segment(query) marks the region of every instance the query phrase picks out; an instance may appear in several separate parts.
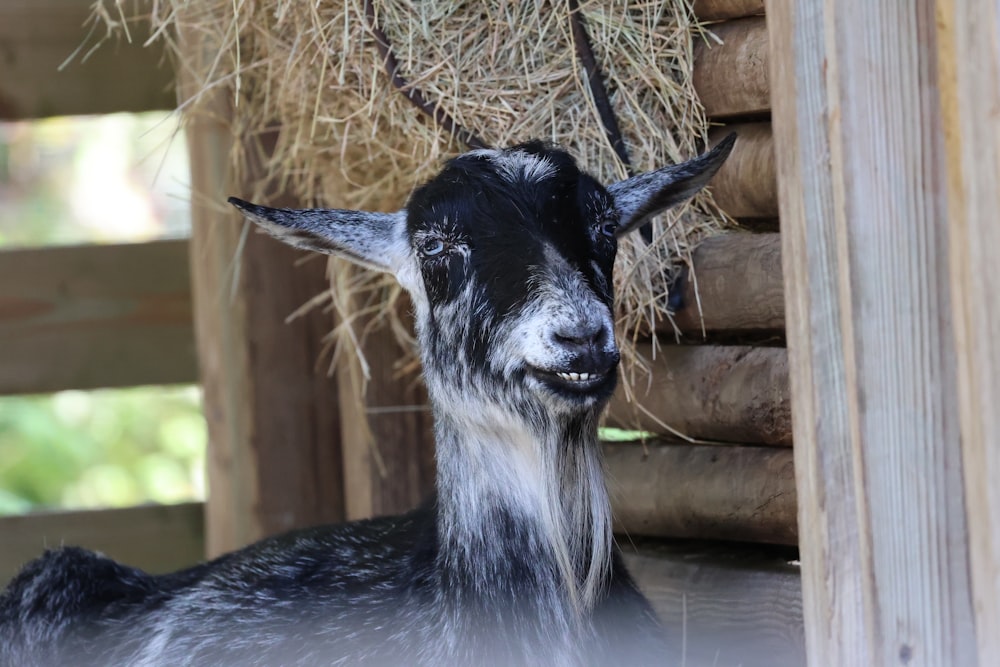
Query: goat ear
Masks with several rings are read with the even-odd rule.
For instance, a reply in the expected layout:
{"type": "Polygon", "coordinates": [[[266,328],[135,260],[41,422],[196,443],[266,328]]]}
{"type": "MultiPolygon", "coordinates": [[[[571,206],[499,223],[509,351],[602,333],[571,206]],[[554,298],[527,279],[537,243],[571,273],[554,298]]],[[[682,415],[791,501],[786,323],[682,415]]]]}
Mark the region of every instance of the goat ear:
{"type": "Polygon", "coordinates": [[[636,229],[653,216],[690,198],[708,183],[729,155],[736,140],[736,133],[731,133],[710,151],[689,161],[634,176],[613,184],[608,188],[620,217],[620,225],[616,233],[620,236],[636,229]]]}
{"type": "Polygon", "coordinates": [[[231,196],[227,201],[236,207],[246,218],[260,226],[277,239],[296,247],[342,257],[361,265],[375,270],[393,273],[402,265],[406,252],[404,212],[380,213],[334,209],[288,209],[263,207],[231,196]]]}

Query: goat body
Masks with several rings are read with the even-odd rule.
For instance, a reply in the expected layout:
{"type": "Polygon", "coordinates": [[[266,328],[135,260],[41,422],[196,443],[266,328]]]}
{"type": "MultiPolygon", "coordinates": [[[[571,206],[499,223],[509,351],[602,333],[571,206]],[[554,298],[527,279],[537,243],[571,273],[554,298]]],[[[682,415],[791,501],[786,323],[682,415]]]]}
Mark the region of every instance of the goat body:
{"type": "Polygon", "coordinates": [[[413,297],[425,377],[434,409],[438,476],[436,499],[408,514],[295,532],[271,538],[182,572],[155,577],[79,548],[57,549],[28,564],[0,597],[0,666],[83,665],[517,665],[656,664],[662,662],[661,632],[653,612],[626,572],[614,544],[596,423],[615,385],[619,355],[612,328],[612,271],[618,236],[700,189],[723,163],[733,143],[731,138],[705,156],[604,187],[579,170],[566,152],[535,142],[502,151],[475,151],[452,160],[439,176],[417,190],[404,210],[394,215],[323,209],[271,209],[231,199],[248,218],[288,243],[336,255],[394,275],[413,297]]]}

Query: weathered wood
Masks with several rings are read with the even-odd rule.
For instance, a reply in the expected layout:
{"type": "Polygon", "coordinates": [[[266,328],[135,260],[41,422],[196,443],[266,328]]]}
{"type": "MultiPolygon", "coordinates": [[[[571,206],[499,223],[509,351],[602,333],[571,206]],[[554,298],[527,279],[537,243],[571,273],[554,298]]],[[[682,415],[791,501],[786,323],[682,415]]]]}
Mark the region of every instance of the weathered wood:
{"type": "Polygon", "coordinates": [[[70,545],[81,546],[101,552],[119,561],[153,573],[164,573],[192,565],[204,559],[204,527],[202,502],[172,505],[152,505],[129,508],[28,514],[0,518],[0,591],[25,562],[41,555],[44,549],[70,545]]]}
{"type": "Polygon", "coordinates": [[[668,650],[662,664],[674,665],[732,667],[800,667],[805,661],[801,585],[798,566],[781,552],[733,545],[723,547],[682,541],[657,544],[641,543],[637,551],[627,540],[620,540],[629,569],[665,625],[668,650]]]}
{"type": "Polygon", "coordinates": [[[956,364],[949,285],[945,160],[937,95],[935,20],[932,2],[886,3],[861,0],[769,2],[767,10],[772,46],[775,144],[777,153],[793,406],[804,607],[809,664],[819,667],[892,664],[993,665],[996,656],[977,656],[970,582],[955,368],[956,364]]]}
{"type": "MultiPolygon", "coordinates": [[[[342,438],[346,515],[349,520],[401,513],[412,509],[433,494],[435,475],[433,425],[426,390],[416,374],[403,372],[397,362],[405,356],[389,327],[381,325],[371,329],[363,341],[363,353],[369,367],[370,378],[365,383],[358,357],[345,354],[338,369],[341,413],[352,417],[342,421],[342,438]]],[[[366,316],[354,320],[355,332],[365,331],[372,322],[366,316]]],[[[354,298],[353,306],[359,311],[365,310],[365,305],[354,298]]],[[[397,312],[409,312],[404,307],[397,312]]]]}
{"type": "Polygon", "coordinates": [[[995,254],[1000,245],[1000,226],[996,223],[1000,204],[1000,126],[996,112],[1000,105],[1000,55],[996,49],[1000,39],[1000,8],[994,3],[942,0],[937,3],[938,48],[941,63],[939,74],[948,170],[949,271],[957,347],[962,450],[965,486],[965,506],[968,517],[970,562],[979,651],[984,664],[1000,655],[1000,526],[1000,376],[1000,278],[995,265],[995,254]]]}
{"type": "Polygon", "coordinates": [[[55,247],[0,252],[0,394],[45,392],[71,389],[196,382],[197,370],[192,331],[186,240],[123,245],[55,247]]]}
{"type": "Polygon", "coordinates": [[[638,351],[651,363],[651,380],[639,371],[632,389],[634,401],[628,402],[624,386],[618,389],[612,399],[607,419],[609,425],[661,433],[678,432],[688,437],[706,440],[751,444],[792,445],[788,382],[787,355],[783,348],[660,345],[654,360],[651,344],[640,344],[638,351]]]}
{"type": "MultiPolygon", "coordinates": [[[[266,145],[246,139],[248,174],[235,183],[227,164],[232,144],[227,97],[218,92],[188,121],[187,132],[192,168],[192,230],[191,253],[195,326],[209,435],[207,525],[209,555],[234,549],[266,535],[305,525],[341,520],[344,516],[339,431],[338,388],[319,363],[324,337],[334,325],[330,316],[317,310],[286,324],[286,317],[328,287],[325,261],[320,257],[296,266],[304,254],[247,228],[238,213],[226,204],[226,196],[235,192],[247,197],[260,172],[266,145]]],[[[182,29],[179,38],[188,57],[214,58],[217,45],[202,41],[201,33],[182,29]]],[[[277,192],[256,192],[264,199],[278,206],[294,203],[277,192]]],[[[183,79],[183,92],[196,90],[199,82],[183,79]]]]}
{"type": "Polygon", "coordinates": [[[110,8],[117,20],[119,7],[127,19],[132,42],[115,38],[91,51],[106,35],[105,26],[90,20],[94,5],[93,0],[9,0],[0,4],[0,42],[3,46],[3,55],[0,59],[0,120],[35,118],[58,115],[89,114],[174,108],[173,74],[159,40],[147,48],[142,46],[150,34],[148,22],[137,18],[150,8],[152,2],[120,2],[110,8]]]}
{"type": "Polygon", "coordinates": [[[721,40],[722,45],[709,38],[697,41],[694,52],[693,83],[708,116],[714,119],[734,118],[744,116],[762,116],[770,111],[770,94],[768,62],[768,37],[764,17],[750,17],[710,26],[710,30],[721,40]]]}
{"type": "Polygon", "coordinates": [[[764,0],[693,0],[693,12],[701,21],[712,21],[727,20],[764,14],[764,0]]]}
{"type": "Polygon", "coordinates": [[[711,145],[715,145],[731,132],[737,133],[738,139],[731,154],[712,180],[711,190],[715,200],[724,211],[734,218],[743,219],[777,218],[778,214],[777,184],[772,131],[770,122],[733,124],[715,128],[709,134],[711,145]]]}
{"type": "MultiPolygon", "coordinates": [[[[778,234],[731,233],[705,239],[695,250],[692,257],[693,275],[686,275],[683,281],[683,307],[674,314],[674,326],[689,337],[700,338],[704,332],[726,332],[732,334],[782,334],[785,325],[783,287],[781,264],[781,241],[778,234]]],[[[673,327],[665,320],[658,328],[665,334],[673,333],[673,327]]]]}
{"type": "Polygon", "coordinates": [[[793,545],[797,544],[796,503],[792,451],[788,448],[667,443],[657,441],[648,443],[606,443],[604,449],[617,532],[627,535],[738,541],[793,545]]]}

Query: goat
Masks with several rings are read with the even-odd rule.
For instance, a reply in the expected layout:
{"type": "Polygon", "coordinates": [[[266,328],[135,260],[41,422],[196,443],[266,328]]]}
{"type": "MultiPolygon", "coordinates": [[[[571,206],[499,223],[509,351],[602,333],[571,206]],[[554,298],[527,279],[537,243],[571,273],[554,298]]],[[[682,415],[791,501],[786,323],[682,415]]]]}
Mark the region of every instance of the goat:
{"type": "Polygon", "coordinates": [[[606,188],[578,168],[569,153],[538,141],[503,150],[476,150],[453,159],[396,214],[322,209],[273,209],[230,198],[243,215],[288,244],[338,256],[395,276],[412,297],[425,377],[434,410],[438,490],[435,499],[409,514],[299,531],[268,539],[181,572],[155,577],[77,547],[50,551],[24,567],[0,598],[0,665],[21,667],[47,665],[530,665],[655,664],[663,662],[662,632],[654,613],[630,577],[615,546],[597,431],[598,419],[615,386],[619,356],[612,325],[612,273],[618,237],[703,188],[727,157],[736,138],[731,136],[711,151],[691,161],[625,179],[606,188]]]}

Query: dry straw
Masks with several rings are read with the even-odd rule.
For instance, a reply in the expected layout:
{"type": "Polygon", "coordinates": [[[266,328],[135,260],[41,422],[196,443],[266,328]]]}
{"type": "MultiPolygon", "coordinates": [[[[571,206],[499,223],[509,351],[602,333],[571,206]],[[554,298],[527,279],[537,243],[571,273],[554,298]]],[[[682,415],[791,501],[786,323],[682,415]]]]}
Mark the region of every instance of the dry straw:
{"type": "MultiPolygon", "coordinates": [[[[169,41],[181,31],[218,45],[217,55],[195,71],[191,55],[174,48],[176,61],[206,90],[226,89],[234,104],[233,129],[244,148],[268,128],[281,128],[264,176],[312,205],[390,210],[402,206],[413,187],[433,175],[445,159],[466,148],[413,106],[389,80],[361,0],[154,0],[153,19],[156,35],[169,41]]],[[[625,168],[611,148],[574,49],[568,1],[514,1],[403,0],[372,2],[375,17],[399,61],[399,74],[459,124],[495,147],[539,137],[565,146],[589,170],[607,183],[625,176],[625,168]]],[[[692,43],[699,33],[688,0],[656,2],[597,1],[581,3],[597,62],[604,70],[607,89],[633,163],[638,171],[690,158],[706,145],[707,122],[692,85],[692,43]]],[[[689,205],[655,220],[651,245],[636,235],[623,241],[617,268],[620,330],[627,343],[669,316],[668,289],[677,266],[699,240],[725,223],[708,195],[702,194],[689,205]]],[[[331,292],[313,302],[334,305],[341,313],[340,341],[357,341],[364,333],[353,323],[388,321],[399,328],[394,288],[360,280],[357,274],[334,262],[331,292]]],[[[643,365],[626,343],[627,373],[643,365]]],[[[183,108],[189,113],[198,111],[198,95],[183,108]]],[[[104,12],[113,21],[118,11],[104,12]]]]}

